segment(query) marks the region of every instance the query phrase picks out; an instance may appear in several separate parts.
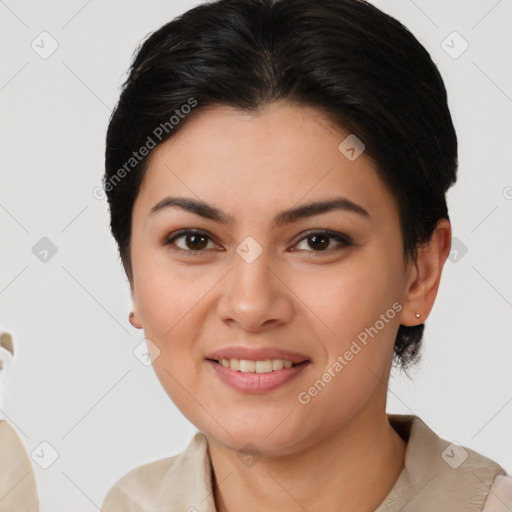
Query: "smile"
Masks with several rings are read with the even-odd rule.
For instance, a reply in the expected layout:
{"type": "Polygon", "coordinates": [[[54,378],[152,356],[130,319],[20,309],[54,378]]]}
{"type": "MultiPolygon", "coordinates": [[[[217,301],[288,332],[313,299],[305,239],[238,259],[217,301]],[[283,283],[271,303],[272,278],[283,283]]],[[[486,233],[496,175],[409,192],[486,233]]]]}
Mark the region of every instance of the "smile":
{"type": "Polygon", "coordinates": [[[263,393],[271,391],[283,385],[291,380],[303,371],[311,362],[309,360],[298,363],[294,363],[288,360],[279,359],[263,360],[226,359],[218,360],[206,359],[206,361],[213,369],[216,375],[222,382],[235,390],[250,393],[263,393]]]}
{"type": "Polygon", "coordinates": [[[218,361],[223,366],[227,368],[245,373],[265,373],[292,367],[297,365],[290,360],[280,359],[254,360],[244,359],[237,359],[233,358],[231,359],[222,359],[218,361]]]}

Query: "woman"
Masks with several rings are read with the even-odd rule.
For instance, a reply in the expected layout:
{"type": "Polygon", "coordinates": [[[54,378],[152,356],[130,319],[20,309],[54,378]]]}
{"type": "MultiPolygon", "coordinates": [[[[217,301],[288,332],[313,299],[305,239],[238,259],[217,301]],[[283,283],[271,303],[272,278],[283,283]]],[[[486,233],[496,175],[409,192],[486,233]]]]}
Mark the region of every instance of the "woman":
{"type": "Polygon", "coordinates": [[[433,306],[452,238],[445,193],[456,180],[457,141],[442,80],[429,55],[404,26],[368,3],[357,0],[221,0],[197,6],[153,33],[138,50],[107,133],[105,188],[110,206],[111,226],[132,291],[131,324],[144,330],[153,367],[168,396],[199,430],[182,454],[138,467],[116,482],[101,505],[104,512],[132,511],[339,510],[375,511],[497,510],[512,492],[504,469],[483,455],[441,439],[417,416],[386,414],[387,383],[393,362],[405,370],[418,361],[425,321],[433,306]]]}

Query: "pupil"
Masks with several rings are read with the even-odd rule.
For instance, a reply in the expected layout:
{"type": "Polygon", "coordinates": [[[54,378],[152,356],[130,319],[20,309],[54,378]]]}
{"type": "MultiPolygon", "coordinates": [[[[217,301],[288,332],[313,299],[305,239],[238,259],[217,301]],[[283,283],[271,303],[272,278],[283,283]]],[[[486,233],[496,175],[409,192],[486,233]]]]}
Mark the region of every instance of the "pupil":
{"type": "Polygon", "coordinates": [[[192,234],[188,236],[188,240],[190,241],[192,240],[191,244],[188,244],[189,248],[198,249],[203,249],[207,244],[203,242],[205,242],[207,238],[203,235],[199,234],[192,234]],[[194,243],[198,240],[201,240],[203,243],[198,243],[200,244],[194,243]]]}
{"type": "Polygon", "coordinates": [[[325,249],[329,244],[329,239],[327,236],[323,235],[315,235],[310,237],[311,240],[314,240],[312,247],[314,248],[318,248],[325,249]],[[317,244],[318,239],[319,240],[323,240],[325,242],[317,244]]]}

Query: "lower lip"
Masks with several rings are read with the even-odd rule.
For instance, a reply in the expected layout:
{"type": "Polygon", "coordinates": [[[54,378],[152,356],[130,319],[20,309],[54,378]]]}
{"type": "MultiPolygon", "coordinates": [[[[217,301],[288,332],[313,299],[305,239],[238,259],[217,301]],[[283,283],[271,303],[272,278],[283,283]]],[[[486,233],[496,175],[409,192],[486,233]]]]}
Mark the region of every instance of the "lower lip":
{"type": "Polygon", "coordinates": [[[247,373],[233,370],[213,360],[206,360],[213,367],[217,374],[224,383],[237,390],[252,393],[262,393],[271,391],[288,382],[296,376],[309,365],[309,361],[291,367],[264,373],[247,373]]]}

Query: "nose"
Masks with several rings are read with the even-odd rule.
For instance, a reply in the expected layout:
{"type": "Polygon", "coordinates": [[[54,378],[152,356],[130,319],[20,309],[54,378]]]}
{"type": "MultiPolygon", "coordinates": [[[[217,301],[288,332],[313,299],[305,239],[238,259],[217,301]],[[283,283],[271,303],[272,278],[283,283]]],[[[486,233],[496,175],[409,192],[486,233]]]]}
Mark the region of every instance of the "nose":
{"type": "Polygon", "coordinates": [[[217,312],[222,321],[228,324],[236,325],[241,329],[251,332],[258,332],[278,327],[287,323],[292,319],[294,310],[293,301],[293,295],[290,286],[282,272],[279,271],[279,265],[271,261],[265,250],[253,261],[244,259],[237,252],[234,256],[233,261],[234,267],[222,282],[221,294],[217,312]]]}

